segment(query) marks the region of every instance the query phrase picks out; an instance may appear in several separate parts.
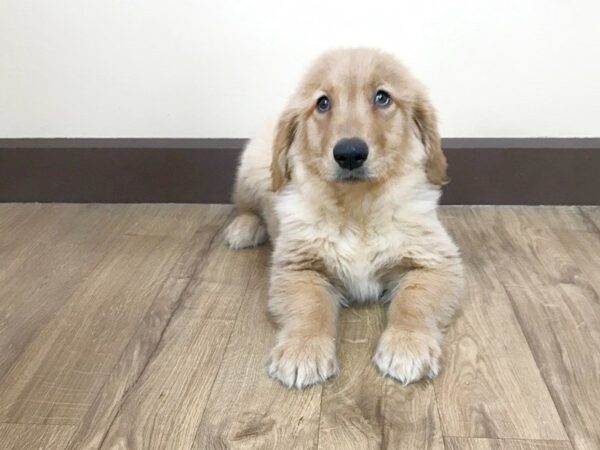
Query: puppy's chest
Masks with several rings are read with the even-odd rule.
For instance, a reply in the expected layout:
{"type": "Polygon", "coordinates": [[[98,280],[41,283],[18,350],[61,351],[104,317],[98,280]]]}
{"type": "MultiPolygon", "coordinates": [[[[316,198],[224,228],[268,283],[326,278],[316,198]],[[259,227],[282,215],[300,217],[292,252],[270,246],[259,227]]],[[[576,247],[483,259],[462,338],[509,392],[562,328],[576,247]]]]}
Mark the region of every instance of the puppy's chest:
{"type": "Polygon", "coordinates": [[[331,277],[331,281],[338,286],[348,301],[375,301],[380,299],[386,287],[387,281],[386,275],[392,265],[401,255],[401,244],[402,238],[399,233],[367,226],[360,227],[350,224],[346,226],[324,226],[318,231],[319,237],[316,241],[318,253],[331,277]]]}
{"type": "Polygon", "coordinates": [[[402,264],[412,259],[417,241],[414,236],[419,233],[418,219],[409,211],[405,211],[400,207],[387,199],[369,205],[355,211],[354,217],[343,217],[341,213],[334,208],[327,210],[316,200],[311,203],[291,189],[286,195],[279,198],[277,208],[280,230],[278,250],[284,259],[286,251],[296,255],[304,255],[310,260],[318,261],[329,278],[349,302],[362,302],[384,300],[384,292],[393,288],[402,274],[402,264]]]}

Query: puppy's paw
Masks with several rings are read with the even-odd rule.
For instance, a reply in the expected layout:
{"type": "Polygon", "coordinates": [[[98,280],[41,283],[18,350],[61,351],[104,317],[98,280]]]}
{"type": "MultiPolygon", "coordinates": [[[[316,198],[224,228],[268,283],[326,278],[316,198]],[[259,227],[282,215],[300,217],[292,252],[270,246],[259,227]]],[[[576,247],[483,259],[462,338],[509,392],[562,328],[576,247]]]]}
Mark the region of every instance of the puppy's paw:
{"type": "Polygon", "coordinates": [[[335,344],[334,339],[328,336],[317,336],[306,339],[285,338],[272,349],[268,369],[270,376],[278,380],[289,388],[295,387],[299,389],[323,382],[338,373],[338,367],[335,352],[335,344]]]}
{"type": "Polygon", "coordinates": [[[225,240],[232,249],[240,249],[250,247],[254,247],[263,243],[267,240],[268,236],[266,226],[258,216],[251,214],[240,214],[235,218],[227,228],[225,232],[225,240]]]}
{"type": "Polygon", "coordinates": [[[439,370],[439,361],[441,354],[439,338],[435,333],[406,330],[399,328],[389,328],[384,331],[379,341],[373,360],[378,369],[384,374],[398,380],[405,385],[419,380],[424,377],[434,378],[439,370]]]}

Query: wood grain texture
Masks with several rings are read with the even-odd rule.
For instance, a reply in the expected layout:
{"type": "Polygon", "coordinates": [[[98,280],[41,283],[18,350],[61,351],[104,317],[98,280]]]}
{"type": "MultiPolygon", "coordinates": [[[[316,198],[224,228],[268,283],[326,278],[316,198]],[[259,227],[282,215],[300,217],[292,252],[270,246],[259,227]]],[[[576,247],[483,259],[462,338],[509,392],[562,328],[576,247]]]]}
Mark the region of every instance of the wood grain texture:
{"type": "Polygon", "coordinates": [[[266,311],[270,248],[233,252],[224,245],[221,234],[233,211],[230,206],[182,205],[0,205],[0,448],[98,449],[103,448],[252,449],[256,448],[341,449],[363,448],[556,450],[600,448],[600,296],[600,208],[452,207],[439,214],[463,250],[468,284],[463,311],[449,329],[440,377],[405,387],[379,375],[370,359],[385,322],[385,306],[342,309],[338,325],[338,357],[342,373],[327,384],[302,391],[288,390],[268,377],[265,364],[277,332],[266,311]]]}
{"type": "Polygon", "coordinates": [[[600,311],[597,293],[569,257],[568,253],[540,216],[527,218],[526,208],[474,208],[470,228],[481,234],[481,240],[496,268],[496,275],[503,284],[570,439],[575,449],[596,449],[600,447],[600,433],[596,427],[590,427],[600,416],[600,402],[589,399],[600,399],[600,358],[597,335],[600,311]]]}
{"type": "MultiPolygon", "coordinates": [[[[600,206],[582,206],[578,208],[588,219],[594,223],[597,230],[600,230],[600,206]]],[[[557,209],[560,211],[561,208],[557,209]]]]}
{"type": "Polygon", "coordinates": [[[174,310],[157,348],[151,357],[140,379],[130,390],[124,399],[103,443],[101,448],[127,447],[132,448],[178,449],[191,447],[216,376],[239,309],[244,299],[248,285],[255,270],[258,251],[230,253],[219,234],[212,242],[205,255],[206,261],[192,277],[188,286],[182,293],[181,305],[174,310]],[[223,264],[223,257],[227,258],[228,264],[223,264]]]}
{"type": "Polygon", "coordinates": [[[75,426],[40,425],[33,424],[0,424],[0,445],[3,450],[40,449],[49,450],[61,450],[65,448],[74,431],[75,426]]]}
{"type": "MultiPolygon", "coordinates": [[[[560,279],[566,282],[571,276],[575,284],[582,285],[588,282],[593,286],[595,293],[600,293],[600,262],[598,256],[600,252],[600,212],[600,208],[595,207],[547,208],[541,207],[534,210],[524,209],[519,213],[531,223],[539,221],[547,226],[562,245],[562,251],[556,255],[559,261],[567,260],[571,267],[574,263],[578,270],[570,274],[568,265],[561,271],[567,275],[560,279]]],[[[588,289],[587,295],[594,296],[594,292],[588,289]]]]}
{"type": "MultiPolygon", "coordinates": [[[[266,371],[266,364],[269,351],[275,340],[275,328],[269,318],[266,308],[266,299],[268,284],[268,248],[258,249],[260,259],[256,266],[257,270],[247,290],[208,403],[197,431],[193,449],[259,448],[304,449],[316,448],[318,437],[319,414],[322,386],[317,386],[301,391],[288,389],[269,378],[266,371]]],[[[242,250],[245,252],[254,252],[258,250],[242,250]]]]}
{"type": "Polygon", "coordinates": [[[444,370],[435,381],[436,392],[442,420],[444,434],[454,436],[467,436],[488,438],[567,439],[559,416],[515,315],[510,300],[495,273],[491,255],[481,248],[482,236],[471,225],[471,210],[460,208],[446,208],[442,214],[443,220],[459,246],[465,259],[466,289],[464,297],[462,314],[449,330],[444,370]]]}
{"type": "Polygon", "coordinates": [[[432,382],[425,381],[404,387],[392,379],[382,377],[371,361],[379,337],[383,331],[385,320],[385,308],[379,306],[345,309],[341,311],[338,334],[338,355],[341,371],[339,376],[323,387],[319,433],[319,448],[327,449],[350,448],[372,449],[387,448],[415,448],[442,449],[443,445],[439,419],[432,382]]]}
{"type": "MultiPolygon", "coordinates": [[[[120,231],[105,257],[90,276],[74,290],[54,318],[44,326],[12,366],[0,387],[0,421],[31,423],[77,424],[84,415],[115,364],[146,310],[158,293],[173,265],[189,242],[204,211],[190,206],[173,206],[159,209],[149,206],[136,206],[137,212],[132,216],[126,229],[120,231]]],[[[65,224],[65,233],[70,228],[65,224]]]]}
{"type": "Polygon", "coordinates": [[[0,216],[4,218],[0,226],[0,259],[3,263],[0,267],[0,380],[40,329],[48,322],[104,257],[107,249],[128,218],[127,212],[106,206],[94,208],[82,205],[63,205],[59,206],[39,205],[18,209],[5,205],[0,205],[0,216]]]}
{"type": "Polygon", "coordinates": [[[378,338],[383,330],[385,312],[381,306],[365,307],[363,308],[341,309],[338,324],[338,339],[337,354],[340,367],[340,374],[323,387],[319,431],[319,448],[325,449],[348,448],[354,444],[357,448],[372,449],[381,448],[384,441],[385,387],[385,379],[380,376],[374,365],[370,363],[378,338]]]}
{"type": "Polygon", "coordinates": [[[214,246],[215,241],[229,217],[230,208],[218,207],[213,206],[209,209],[203,206],[203,215],[198,218],[197,229],[163,286],[160,293],[146,313],[140,325],[124,350],[118,362],[92,404],[70,443],[69,448],[74,450],[99,448],[107,436],[110,427],[122,407],[125,398],[136,386],[147,367],[149,360],[154,357],[162,341],[163,336],[173,317],[190,293],[190,289],[209,259],[207,254],[214,246]]]}
{"type": "Polygon", "coordinates": [[[446,446],[446,450],[572,450],[569,441],[553,441],[531,440],[501,439],[487,439],[447,437],[444,440],[446,446]]]}

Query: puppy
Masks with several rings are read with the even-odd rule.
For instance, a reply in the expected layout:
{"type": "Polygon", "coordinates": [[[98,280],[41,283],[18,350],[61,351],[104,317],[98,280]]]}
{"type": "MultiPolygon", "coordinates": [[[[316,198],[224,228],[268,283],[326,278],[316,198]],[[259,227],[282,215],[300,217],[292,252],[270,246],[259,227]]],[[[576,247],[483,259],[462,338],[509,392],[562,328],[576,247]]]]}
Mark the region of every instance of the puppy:
{"type": "Polygon", "coordinates": [[[271,376],[289,387],[301,388],[324,381],[338,372],[336,357],[336,321],[339,305],[368,302],[389,302],[387,326],[379,340],[373,360],[381,372],[406,384],[425,377],[434,378],[439,370],[443,330],[457,309],[463,284],[463,271],[460,253],[435,214],[441,186],[446,183],[446,160],[441,148],[435,113],[422,87],[393,56],[373,49],[342,49],[324,54],[311,66],[276,124],[251,141],[241,157],[234,193],[238,214],[226,231],[226,241],[235,249],[260,245],[270,237],[274,246],[268,307],[281,328],[267,368],[271,376]]]}

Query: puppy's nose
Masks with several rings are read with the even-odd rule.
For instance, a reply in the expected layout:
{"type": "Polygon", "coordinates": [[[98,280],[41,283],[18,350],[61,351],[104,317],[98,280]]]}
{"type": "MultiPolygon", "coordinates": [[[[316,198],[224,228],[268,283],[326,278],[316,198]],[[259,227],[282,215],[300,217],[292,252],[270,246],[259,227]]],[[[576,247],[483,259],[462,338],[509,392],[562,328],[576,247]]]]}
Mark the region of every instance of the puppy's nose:
{"type": "Polygon", "coordinates": [[[334,158],[340,167],[350,170],[361,167],[368,156],[368,147],[365,141],[357,137],[353,138],[344,138],[339,140],[334,146],[333,153],[334,158]]]}

